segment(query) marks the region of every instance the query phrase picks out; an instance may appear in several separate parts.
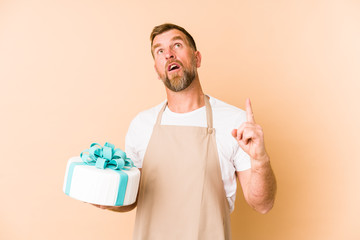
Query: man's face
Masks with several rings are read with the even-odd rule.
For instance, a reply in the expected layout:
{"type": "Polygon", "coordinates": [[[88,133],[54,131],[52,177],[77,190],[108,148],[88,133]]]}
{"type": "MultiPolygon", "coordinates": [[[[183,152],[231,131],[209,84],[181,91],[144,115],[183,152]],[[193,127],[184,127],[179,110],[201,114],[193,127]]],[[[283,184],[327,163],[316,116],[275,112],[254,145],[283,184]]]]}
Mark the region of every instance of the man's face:
{"type": "Polygon", "coordinates": [[[197,68],[200,67],[201,60],[201,56],[199,52],[190,47],[185,35],[180,31],[176,29],[173,29],[158,35],[154,39],[152,48],[155,64],[155,69],[160,79],[162,80],[166,87],[175,92],[177,92],[186,89],[193,81],[197,75],[197,68]]]}

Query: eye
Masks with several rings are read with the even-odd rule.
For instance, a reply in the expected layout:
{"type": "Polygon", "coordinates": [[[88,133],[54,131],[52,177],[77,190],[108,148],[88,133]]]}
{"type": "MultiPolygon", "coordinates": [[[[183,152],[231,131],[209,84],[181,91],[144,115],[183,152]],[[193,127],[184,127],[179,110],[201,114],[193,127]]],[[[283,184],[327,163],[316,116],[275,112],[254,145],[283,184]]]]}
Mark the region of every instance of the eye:
{"type": "Polygon", "coordinates": [[[159,49],[158,51],[157,49],[157,53],[158,55],[163,53],[165,51],[163,49],[159,49]]]}
{"type": "Polygon", "coordinates": [[[181,46],[181,44],[179,43],[177,43],[173,46],[176,48],[182,47],[181,46]]]}

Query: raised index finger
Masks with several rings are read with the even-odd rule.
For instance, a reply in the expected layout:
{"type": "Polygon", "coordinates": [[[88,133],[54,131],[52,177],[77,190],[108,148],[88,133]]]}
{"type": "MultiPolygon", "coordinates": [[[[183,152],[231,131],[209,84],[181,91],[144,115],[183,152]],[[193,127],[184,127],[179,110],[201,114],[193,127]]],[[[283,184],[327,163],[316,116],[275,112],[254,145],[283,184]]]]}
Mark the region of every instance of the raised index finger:
{"type": "Polygon", "coordinates": [[[250,98],[247,98],[246,101],[246,107],[247,121],[250,122],[255,123],[255,121],[252,109],[251,104],[250,98]]]}

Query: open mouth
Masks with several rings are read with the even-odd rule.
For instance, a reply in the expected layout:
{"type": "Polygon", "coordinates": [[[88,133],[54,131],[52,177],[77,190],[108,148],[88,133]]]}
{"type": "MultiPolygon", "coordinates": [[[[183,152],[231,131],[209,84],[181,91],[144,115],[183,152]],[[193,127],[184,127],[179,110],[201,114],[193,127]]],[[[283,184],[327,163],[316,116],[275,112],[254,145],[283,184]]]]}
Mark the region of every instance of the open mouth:
{"type": "Polygon", "coordinates": [[[174,62],[174,63],[169,64],[167,69],[169,73],[170,72],[178,69],[180,69],[180,65],[179,64],[174,62]]]}

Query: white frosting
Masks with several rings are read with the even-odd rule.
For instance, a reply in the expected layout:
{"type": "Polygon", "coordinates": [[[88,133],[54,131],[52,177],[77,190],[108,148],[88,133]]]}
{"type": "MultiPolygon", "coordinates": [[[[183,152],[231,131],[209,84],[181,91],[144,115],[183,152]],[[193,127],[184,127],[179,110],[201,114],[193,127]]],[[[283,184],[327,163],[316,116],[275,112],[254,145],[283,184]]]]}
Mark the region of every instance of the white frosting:
{"type": "MultiPolygon", "coordinates": [[[[75,199],[90,203],[111,206],[115,206],[120,182],[120,174],[111,169],[99,169],[94,166],[84,165],[76,165],[74,168],[69,196],[75,199]]],[[[129,176],[123,205],[129,205],[135,202],[136,200],[139,185],[140,175],[140,171],[134,167],[129,170],[121,171],[129,176]]],[[[65,192],[70,164],[74,162],[82,162],[81,157],[74,157],[69,159],[64,180],[63,191],[65,192]]]]}

